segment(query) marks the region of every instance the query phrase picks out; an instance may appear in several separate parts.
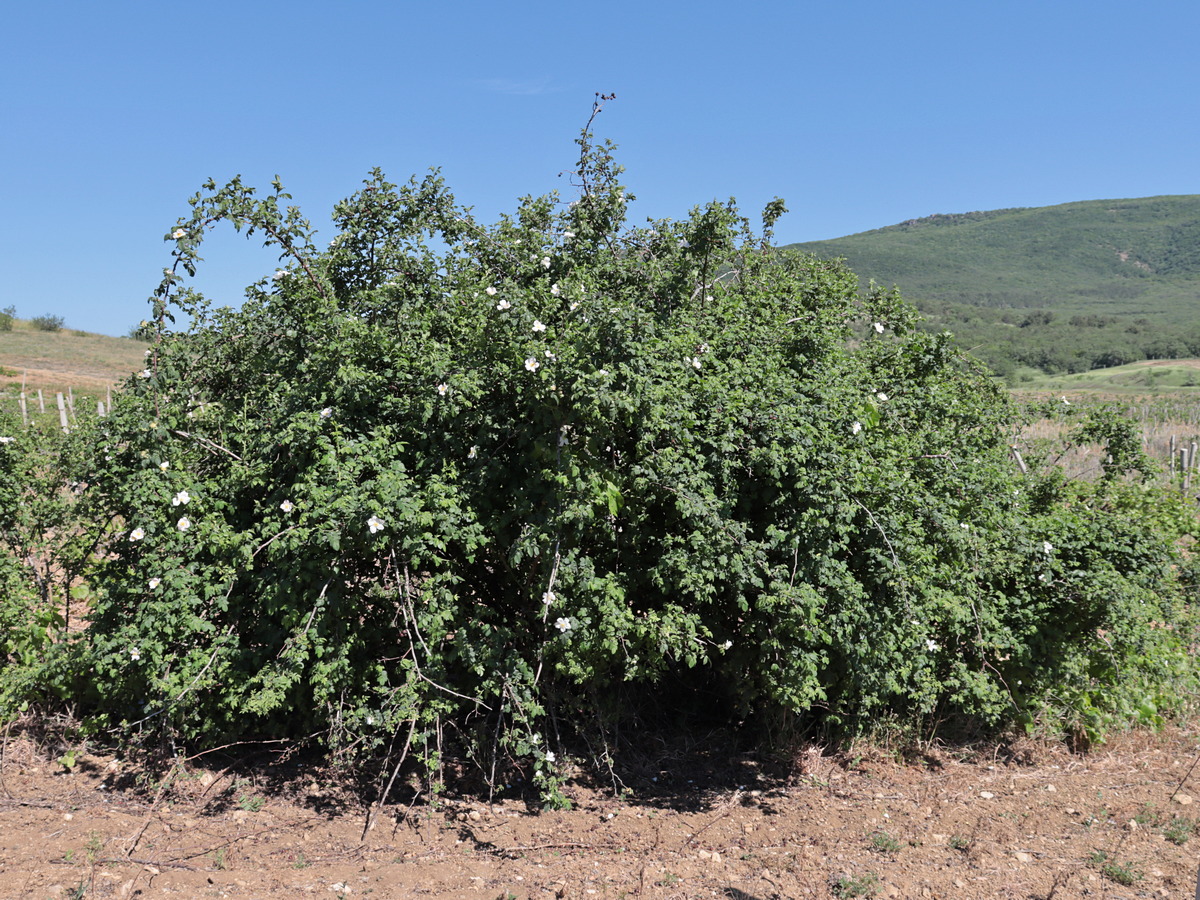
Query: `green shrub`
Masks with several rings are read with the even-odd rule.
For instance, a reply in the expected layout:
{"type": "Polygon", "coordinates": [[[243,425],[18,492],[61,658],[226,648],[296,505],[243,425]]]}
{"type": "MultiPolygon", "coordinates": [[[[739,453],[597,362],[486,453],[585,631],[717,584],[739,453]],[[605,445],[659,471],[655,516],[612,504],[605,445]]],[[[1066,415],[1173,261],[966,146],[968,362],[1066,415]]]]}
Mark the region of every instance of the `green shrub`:
{"type": "Polygon", "coordinates": [[[48,332],[56,332],[62,329],[64,325],[64,319],[60,316],[47,315],[34,316],[30,321],[35,329],[48,332]]]}
{"type": "Polygon", "coordinates": [[[73,645],[78,700],[95,722],[203,743],[319,733],[335,751],[372,752],[397,736],[436,767],[439,737],[449,724],[475,753],[507,748],[554,800],[559,769],[549,740],[551,711],[567,733],[599,709],[617,716],[679,684],[704,685],[724,714],[797,719],[853,734],[882,716],[963,715],[994,723],[1042,715],[1056,703],[1116,716],[1148,701],[1165,710],[1184,661],[1171,544],[1123,500],[1121,479],[1077,487],[1049,474],[1019,480],[1008,457],[1013,415],[1006,398],[947,338],[915,330],[916,314],[892,291],[866,292],[843,264],[775,251],[769,234],[783,204],[769,204],[758,235],[730,203],[696,208],[686,220],[626,227],[628,196],[608,147],[583,135],[575,201],[531,197],[490,228],[477,223],[434,175],[397,188],[377,172],[334,212],[339,233],[324,250],[279,185],[263,200],[239,181],[207,186],[171,235],[175,262],[155,297],[153,353],[108,419],[95,423],[93,463],[83,477],[89,521],[113,524],[89,580],[96,599],[86,638],[73,645]],[[184,286],[207,228],[222,218],[277,247],[286,266],[253,286],[241,310],[214,309],[184,286]],[[188,330],[171,331],[174,309],[190,317],[188,330]]]}
{"type": "Polygon", "coordinates": [[[0,311],[0,332],[12,332],[14,323],[16,311],[15,307],[11,305],[0,311]]]}
{"type": "Polygon", "coordinates": [[[70,649],[65,640],[69,627],[69,596],[79,600],[87,594],[79,579],[89,564],[104,523],[81,520],[78,516],[84,486],[75,479],[84,468],[82,457],[91,453],[90,435],[64,435],[57,427],[23,426],[7,411],[0,413],[0,722],[39,700],[59,700],[67,694],[69,675],[62,652],[70,649]]]}

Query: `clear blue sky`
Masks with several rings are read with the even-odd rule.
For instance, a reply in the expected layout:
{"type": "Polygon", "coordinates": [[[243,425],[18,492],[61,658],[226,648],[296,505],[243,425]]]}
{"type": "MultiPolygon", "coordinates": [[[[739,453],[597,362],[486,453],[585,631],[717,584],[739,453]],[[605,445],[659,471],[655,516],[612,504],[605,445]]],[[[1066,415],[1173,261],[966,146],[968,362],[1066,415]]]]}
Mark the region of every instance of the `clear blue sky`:
{"type": "MultiPolygon", "coordinates": [[[[777,194],[791,209],[776,228],[780,242],[832,238],[927,214],[1200,191],[1200,6],[1195,0],[976,2],[953,0],[722,3],[612,0],[606,3],[308,2],[17,2],[6,8],[0,62],[0,307],[16,306],[18,315],[62,314],[70,327],[121,335],[147,314],[146,299],[170,257],[164,236],[204,180],[241,176],[264,189],[276,173],[324,235],[334,201],[353,192],[373,165],[397,182],[439,166],[456,196],[489,222],[521,196],[562,188],[595,91],[617,93],[596,123],[597,134],[618,142],[636,218],[684,216],[693,205],[735,196],[752,218],[777,194]]],[[[229,234],[207,242],[199,285],[216,303],[238,303],[243,285],[274,268],[272,255],[229,234]]]]}

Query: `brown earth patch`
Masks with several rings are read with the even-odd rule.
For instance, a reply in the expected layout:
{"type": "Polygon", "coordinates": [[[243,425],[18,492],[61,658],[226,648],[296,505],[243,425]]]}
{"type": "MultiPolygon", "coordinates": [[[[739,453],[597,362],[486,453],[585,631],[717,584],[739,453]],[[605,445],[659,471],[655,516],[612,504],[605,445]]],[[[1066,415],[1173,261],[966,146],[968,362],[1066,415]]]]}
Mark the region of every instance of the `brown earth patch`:
{"type": "Polygon", "coordinates": [[[916,762],[806,752],[786,777],[771,777],[750,757],[732,761],[708,783],[703,765],[670,768],[643,780],[626,799],[593,788],[571,787],[574,810],[537,813],[518,800],[449,799],[437,806],[387,807],[365,834],[367,811],[339,786],[307,772],[274,789],[253,769],[193,769],[164,788],[135,786],[142,773],[109,756],[81,756],[70,773],[26,737],[6,742],[0,786],[0,898],[320,897],[534,898],[834,898],[858,896],[901,898],[1191,898],[1200,836],[1185,835],[1200,813],[1196,730],[1176,727],[1161,735],[1130,734],[1084,756],[1040,744],[965,754],[932,750],[916,762]],[[745,783],[718,783],[733,774],[745,783]]]}
{"type": "Polygon", "coordinates": [[[1155,367],[1170,366],[1195,369],[1200,369],[1200,359],[1163,359],[1159,360],[1147,360],[1140,363],[1145,366],[1155,367]]]}
{"type": "Polygon", "coordinates": [[[102,373],[92,373],[54,368],[39,369],[31,368],[18,370],[8,367],[15,374],[0,378],[0,387],[13,394],[19,393],[24,383],[27,396],[34,396],[36,401],[36,391],[41,389],[52,403],[55,392],[67,393],[68,388],[77,393],[87,393],[104,395],[105,391],[117,385],[119,381],[102,373]]]}

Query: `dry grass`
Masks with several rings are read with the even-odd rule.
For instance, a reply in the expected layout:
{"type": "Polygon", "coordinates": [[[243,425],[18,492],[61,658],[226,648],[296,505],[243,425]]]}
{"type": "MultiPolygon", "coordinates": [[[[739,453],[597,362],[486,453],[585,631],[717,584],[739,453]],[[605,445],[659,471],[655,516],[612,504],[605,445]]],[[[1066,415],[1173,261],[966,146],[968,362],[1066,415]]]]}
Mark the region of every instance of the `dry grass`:
{"type": "MultiPolygon", "coordinates": [[[[1141,426],[1143,447],[1148,456],[1162,467],[1164,476],[1178,472],[1179,463],[1178,450],[1200,443],[1200,398],[1187,394],[1147,397],[1115,397],[1101,393],[1082,392],[1069,395],[1071,403],[1078,407],[1099,406],[1116,403],[1141,426]]],[[[1103,449],[1099,444],[1076,444],[1069,440],[1070,433],[1079,422],[1044,419],[1034,422],[1022,429],[1015,443],[1022,454],[1032,461],[1043,456],[1048,463],[1060,466],[1069,477],[1088,479],[1099,477],[1102,471],[1103,449]]],[[[1048,399],[1046,395],[1019,394],[1019,400],[1035,401],[1048,399]]]]}
{"type": "Polygon", "coordinates": [[[63,329],[57,332],[38,331],[26,322],[16,321],[12,332],[0,332],[0,403],[15,405],[15,398],[24,388],[33,410],[37,408],[36,392],[41,389],[49,406],[53,406],[54,393],[71,391],[78,397],[102,398],[109,389],[143,366],[145,344],[139,341],[63,329]]]}

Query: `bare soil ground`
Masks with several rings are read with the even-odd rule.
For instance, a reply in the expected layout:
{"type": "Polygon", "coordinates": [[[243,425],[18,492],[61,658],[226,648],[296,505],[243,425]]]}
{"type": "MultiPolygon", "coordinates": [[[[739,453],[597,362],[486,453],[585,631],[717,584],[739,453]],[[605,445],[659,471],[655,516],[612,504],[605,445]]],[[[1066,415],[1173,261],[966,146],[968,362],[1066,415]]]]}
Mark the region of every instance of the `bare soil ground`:
{"type": "Polygon", "coordinates": [[[1191,898],[1195,889],[1200,835],[1192,835],[1200,809],[1197,730],[1177,727],[1159,735],[1129,734],[1083,756],[1039,743],[964,752],[933,750],[914,761],[807,750],[785,769],[750,757],[677,759],[637,782],[623,800],[594,787],[572,787],[573,811],[539,813],[520,800],[449,798],[434,806],[386,807],[366,833],[367,810],[342,786],[300,769],[281,782],[244,763],[224,768],[192,768],[158,783],[113,757],[81,755],[70,771],[33,738],[10,736],[5,742],[0,789],[0,898],[304,897],[445,898],[779,898],[1191,898]]]}

